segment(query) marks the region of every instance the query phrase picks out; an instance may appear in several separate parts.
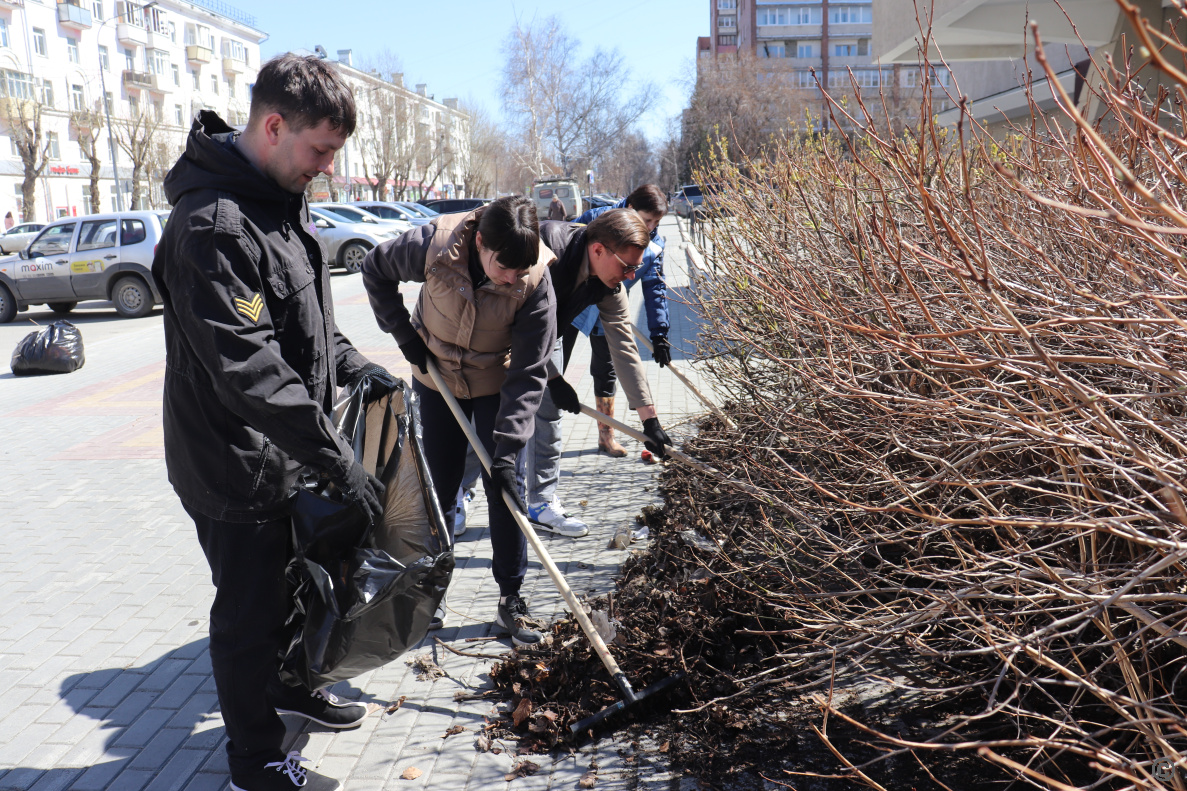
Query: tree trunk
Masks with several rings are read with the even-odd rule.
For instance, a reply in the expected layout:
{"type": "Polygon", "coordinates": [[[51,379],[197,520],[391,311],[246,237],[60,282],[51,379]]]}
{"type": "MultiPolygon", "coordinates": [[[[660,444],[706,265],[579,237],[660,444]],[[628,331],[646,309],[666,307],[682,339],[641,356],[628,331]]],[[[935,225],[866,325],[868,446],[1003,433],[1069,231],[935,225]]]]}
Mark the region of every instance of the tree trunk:
{"type": "Polygon", "coordinates": [[[22,221],[27,222],[32,222],[38,220],[38,215],[35,195],[37,175],[30,173],[27,168],[22,183],[22,221]]]}

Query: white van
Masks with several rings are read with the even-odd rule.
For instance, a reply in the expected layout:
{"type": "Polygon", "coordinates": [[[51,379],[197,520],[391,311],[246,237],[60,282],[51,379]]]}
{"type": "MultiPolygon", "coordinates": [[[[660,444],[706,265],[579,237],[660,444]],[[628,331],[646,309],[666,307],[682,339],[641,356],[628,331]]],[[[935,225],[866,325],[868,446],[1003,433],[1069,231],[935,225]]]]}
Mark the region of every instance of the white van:
{"type": "Polygon", "coordinates": [[[542,220],[547,218],[551,201],[555,194],[565,206],[565,220],[572,220],[581,215],[584,210],[580,190],[576,181],[571,179],[551,179],[534,182],[532,189],[532,197],[536,205],[538,218],[542,220]]]}

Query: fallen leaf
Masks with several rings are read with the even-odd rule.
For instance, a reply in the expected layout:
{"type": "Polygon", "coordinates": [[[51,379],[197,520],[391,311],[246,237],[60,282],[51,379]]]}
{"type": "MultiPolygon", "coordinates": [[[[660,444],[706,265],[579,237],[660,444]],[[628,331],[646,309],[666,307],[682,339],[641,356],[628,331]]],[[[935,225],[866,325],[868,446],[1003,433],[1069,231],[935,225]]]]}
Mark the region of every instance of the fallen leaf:
{"type": "Polygon", "coordinates": [[[414,780],[418,778],[422,775],[422,771],[414,766],[409,766],[404,771],[401,776],[404,780],[414,780]]]}
{"type": "Polygon", "coordinates": [[[531,702],[528,698],[522,698],[515,710],[513,714],[513,720],[514,724],[517,728],[530,716],[532,707],[531,702]]]}
{"type": "Polygon", "coordinates": [[[406,696],[401,696],[397,701],[389,705],[386,710],[386,714],[391,714],[395,712],[401,708],[406,699],[406,696]]]}
{"type": "Polygon", "coordinates": [[[540,769],[539,765],[527,760],[523,760],[513,766],[512,771],[505,775],[505,781],[511,781],[518,778],[530,776],[534,774],[540,769]]]}
{"type": "Polygon", "coordinates": [[[597,776],[592,772],[588,772],[580,778],[577,785],[581,788],[594,788],[597,781],[597,776]]]}
{"type": "Polygon", "coordinates": [[[442,738],[446,738],[453,735],[463,732],[467,730],[464,726],[458,725],[454,725],[447,730],[442,738]]]}
{"type": "Polygon", "coordinates": [[[488,752],[491,748],[491,740],[484,735],[479,734],[475,740],[475,744],[480,752],[488,752]]]}
{"type": "Polygon", "coordinates": [[[662,753],[668,753],[670,746],[670,742],[666,741],[660,746],[659,751],[662,753]]]}

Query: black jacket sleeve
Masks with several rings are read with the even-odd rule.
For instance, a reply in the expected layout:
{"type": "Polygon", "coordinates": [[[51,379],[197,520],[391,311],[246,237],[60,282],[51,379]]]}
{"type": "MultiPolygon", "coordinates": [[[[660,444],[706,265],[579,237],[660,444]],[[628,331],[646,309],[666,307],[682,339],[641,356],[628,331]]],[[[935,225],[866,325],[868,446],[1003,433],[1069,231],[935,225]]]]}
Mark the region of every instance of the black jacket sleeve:
{"type": "Polygon", "coordinates": [[[339,386],[351,379],[369,363],[366,357],[362,355],[335,325],[334,332],[334,346],[333,350],[336,370],[336,381],[339,386]]]}
{"type": "Polygon", "coordinates": [[[362,271],[363,282],[379,328],[392,335],[399,345],[412,339],[416,332],[411,323],[411,316],[398,289],[401,282],[423,282],[427,253],[436,228],[431,223],[411,229],[395,239],[383,243],[370,251],[364,261],[362,271]]]}
{"type": "Polygon", "coordinates": [[[493,434],[496,445],[494,458],[512,458],[525,446],[534,429],[534,418],[541,402],[548,375],[548,364],[557,338],[556,305],[550,274],[546,269],[542,281],[517,312],[513,323],[510,359],[506,379],[502,385],[500,403],[493,434]]]}
{"type": "Polygon", "coordinates": [[[215,394],[223,405],[297,461],[337,478],[352,463],[353,453],[330,422],[321,405],[312,400],[304,382],[283,357],[276,341],[259,266],[259,251],[238,235],[207,228],[194,230],[176,247],[178,254],[171,276],[171,291],[187,297],[173,301],[177,322],[211,381],[215,394]],[[257,298],[256,309],[244,309],[257,298]]]}

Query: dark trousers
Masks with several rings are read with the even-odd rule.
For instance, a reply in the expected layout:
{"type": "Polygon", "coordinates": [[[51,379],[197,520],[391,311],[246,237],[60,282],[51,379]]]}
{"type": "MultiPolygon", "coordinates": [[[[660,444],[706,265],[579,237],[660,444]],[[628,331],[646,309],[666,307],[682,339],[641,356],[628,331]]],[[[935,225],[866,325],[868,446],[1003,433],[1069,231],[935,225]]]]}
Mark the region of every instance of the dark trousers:
{"type": "MultiPolygon", "coordinates": [[[[616,393],[616,375],[605,334],[591,334],[589,338],[591,349],[590,373],[593,380],[594,392],[595,397],[614,397],[616,393]]],[[[566,369],[577,339],[582,333],[570,323],[562,334],[562,346],[564,357],[564,365],[566,369]]]]}
{"type": "Polygon", "coordinates": [[[228,739],[228,762],[233,777],[259,770],[265,763],[283,759],[282,743],[286,728],[268,699],[267,689],[278,686],[278,653],[283,645],[283,627],[291,606],[284,573],[291,554],[291,521],[287,518],[260,524],[224,522],[210,518],[186,507],[196,526],[199,540],[209,564],[216,592],[210,615],[210,655],[219,703],[228,739]]]}
{"type": "MultiPolygon", "coordinates": [[[[419,397],[426,459],[443,513],[455,499],[464,474],[466,450],[468,441],[442,396],[414,379],[413,390],[419,397]]],[[[492,549],[492,572],[503,597],[519,593],[527,567],[527,547],[526,540],[504,502],[500,487],[483,471],[482,480],[487,499],[492,549]]],[[[457,399],[463,413],[472,420],[476,432],[487,452],[493,458],[495,443],[493,433],[500,402],[500,394],[494,394],[471,399],[457,399]]]]}

